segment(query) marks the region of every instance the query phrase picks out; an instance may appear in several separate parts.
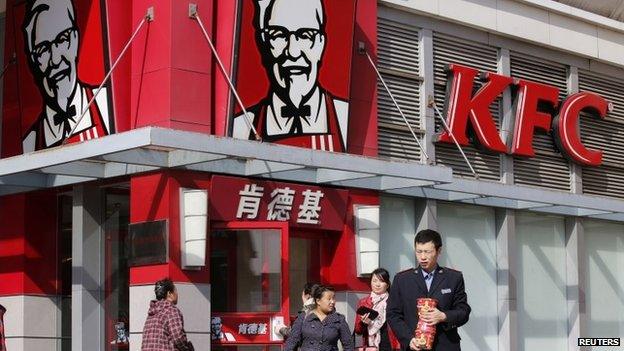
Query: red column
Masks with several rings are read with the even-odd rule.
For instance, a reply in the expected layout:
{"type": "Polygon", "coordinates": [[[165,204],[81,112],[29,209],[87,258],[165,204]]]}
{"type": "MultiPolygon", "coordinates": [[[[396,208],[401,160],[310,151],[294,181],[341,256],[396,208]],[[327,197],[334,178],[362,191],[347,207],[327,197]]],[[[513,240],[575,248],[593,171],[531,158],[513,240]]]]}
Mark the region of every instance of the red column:
{"type": "Polygon", "coordinates": [[[53,295],[57,293],[57,223],[57,200],[56,193],[52,191],[45,191],[32,193],[0,197],[0,253],[0,296],[32,294],[37,295],[53,295]]]}
{"type": "Polygon", "coordinates": [[[160,220],[168,220],[168,263],[149,265],[130,268],[130,335],[131,344],[141,344],[141,334],[147,313],[149,301],[155,299],[154,290],[154,283],[163,278],[168,277],[175,283],[179,297],[178,305],[184,316],[185,328],[197,350],[207,349],[210,342],[210,296],[208,256],[206,266],[200,270],[182,270],[180,258],[180,210],[179,201],[180,187],[208,189],[210,176],[205,173],[166,171],[157,173],[135,176],[130,181],[130,223],[136,223],[160,220]]]}
{"type": "Polygon", "coordinates": [[[57,197],[54,191],[39,192],[0,197],[0,302],[7,310],[4,316],[4,332],[6,333],[8,349],[53,349],[60,338],[60,333],[55,322],[58,311],[57,301],[60,278],[57,273],[58,254],[57,245],[57,197]]]}
{"type": "MultiPolygon", "coordinates": [[[[147,125],[210,133],[212,124],[211,104],[212,98],[212,58],[209,47],[196,20],[190,19],[188,15],[188,3],[174,0],[138,0],[132,2],[133,23],[138,23],[150,7],[154,7],[154,20],[150,22],[142,29],[132,45],[131,92],[130,128],[138,128],[147,125]]],[[[197,0],[199,14],[209,34],[212,34],[213,18],[213,1],[197,0]]]]}

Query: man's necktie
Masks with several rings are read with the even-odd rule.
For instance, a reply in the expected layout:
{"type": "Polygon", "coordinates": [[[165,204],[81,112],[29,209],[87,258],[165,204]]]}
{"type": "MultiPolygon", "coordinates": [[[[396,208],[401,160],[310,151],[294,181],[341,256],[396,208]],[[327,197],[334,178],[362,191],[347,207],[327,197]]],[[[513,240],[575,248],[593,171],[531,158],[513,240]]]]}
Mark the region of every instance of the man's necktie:
{"type": "Polygon", "coordinates": [[[310,116],[311,110],[309,105],[305,105],[299,108],[295,107],[291,105],[286,105],[281,108],[281,113],[282,117],[293,118],[292,126],[288,134],[300,134],[303,132],[302,123],[302,119],[310,116]]]}
{"type": "Polygon", "coordinates": [[[425,280],[428,292],[430,290],[431,282],[432,282],[433,274],[431,273],[429,273],[425,275],[425,280]]]}
{"type": "Polygon", "coordinates": [[[71,122],[74,122],[74,118],[76,115],[76,110],[75,106],[70,106],[66,112],[60,112],[54,115],[53,120],[54,120],[54,124],[58,126],[62,124],[63,130],[63,138],[69,137],[69,133],[70,133],[72,128],[71,126],[71,122]]]}

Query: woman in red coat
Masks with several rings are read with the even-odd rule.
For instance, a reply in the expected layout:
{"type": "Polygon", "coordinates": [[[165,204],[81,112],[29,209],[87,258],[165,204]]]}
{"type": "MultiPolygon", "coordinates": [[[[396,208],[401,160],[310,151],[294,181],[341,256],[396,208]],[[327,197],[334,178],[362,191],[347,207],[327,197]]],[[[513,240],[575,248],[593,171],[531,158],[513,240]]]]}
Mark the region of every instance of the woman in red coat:
{"type": "Polygon", "coordinates": [[[369,296],[361,299],[358,303],[358,309],[362,306],[372,309],[379,314],[374,318],[369,318],[372,312],[361,315],[356,313],[355,326],[355,333],[363,336],[363,346],[375,347],[380,351],[388,351],[400,349],[400,344],[386,321],[386,308],[388,296],[388,292],[390,288],[390,277],[388,271],[382,267],[374,270],[371,276],[371,292],[369,296]]]}

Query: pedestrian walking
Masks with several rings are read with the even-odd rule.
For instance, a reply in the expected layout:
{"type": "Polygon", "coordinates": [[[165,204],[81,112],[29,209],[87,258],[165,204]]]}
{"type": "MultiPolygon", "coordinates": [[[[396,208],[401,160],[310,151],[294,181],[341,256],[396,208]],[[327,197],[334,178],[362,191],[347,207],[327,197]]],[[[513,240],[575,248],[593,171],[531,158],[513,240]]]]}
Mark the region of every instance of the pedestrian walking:
{"type": "Polygon", "coordinates": [[[184,327],[183,317],[181,311],[176,307],[178,300],[178,292],[173,282],[170,279],[166,278],[155,283],[155,290],[156,300],[151,300],[147,318],[144,327],[141,351],[193,351],[194,347],[187,339],[184,327]]]}

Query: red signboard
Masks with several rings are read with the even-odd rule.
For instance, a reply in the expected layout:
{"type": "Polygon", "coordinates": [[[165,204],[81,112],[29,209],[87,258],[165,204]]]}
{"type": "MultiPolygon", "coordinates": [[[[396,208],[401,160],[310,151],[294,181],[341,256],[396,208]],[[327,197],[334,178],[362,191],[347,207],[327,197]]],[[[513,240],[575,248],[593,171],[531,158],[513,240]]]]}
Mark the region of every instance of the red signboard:
{"type": "Polygon", "coordinates": [[[535,156],[532,145],[535,130],[550,132],[552,128],[555,142],[566,157],[582,165],[599,166],[602,162],[602,151],[587,149],[580,140],[579,115],[581,111],[589,112],[602,119],[613,106],[596,93],[580,92],[567,97],[562,103],[554,119],[549,111],[544,111],[542,106],[548,106],[548,110],[557,111],[559,90],[555,87],[520,79],[516,80],[512,78],[489,72],[480,75],[486,83],[473,95],[474,80],[479,72],[475,69],[451,63],[448,68],[449,80],[447,88],[446,117],[450,131],[445,131],[438,136],[438,142],[453,143],[451,133],[461,145],[468,145],[467,131],[470,125],[482,147],[493,152],[506,153],[507,148],[495,126],[489,107],[509,85],[515,85],[518,91],[515,100],[515,123],[513,140],[509,154],[528,157],[535,156]]]}
{"type": "Polygon", "coordinates": [[[213,344],[244,343],[268,343],[275,340],[271,340],[271,315],[266,314],[240,315],[221,315],[217,314],[211,317],[211,340],[213,344]]]}
{"type": "Polygon", "coordinates": [[[295,227],[314,228],[339,231],[343,230],[348,196],[348,191],[309,185],[293,184],[223,176],[214,176],[212,180],[209,199],[211,220],[222,221],[284,221],[295,227]]]}
{"type": "Polygon", "coordinates": [[[346,152],[349,118],[349,96],[355,12],[355,0],[285,0],[242,1],[241,31],[239,38],[237,76],[237,90],[248,113],[247,118],[237,103],[234,116],[230,119],[230,130],[233,137],[245,139],[256,139],[254,128],[263,140],[278,143],[330,151],[346,152]]]}

